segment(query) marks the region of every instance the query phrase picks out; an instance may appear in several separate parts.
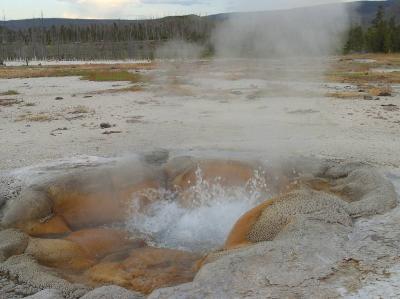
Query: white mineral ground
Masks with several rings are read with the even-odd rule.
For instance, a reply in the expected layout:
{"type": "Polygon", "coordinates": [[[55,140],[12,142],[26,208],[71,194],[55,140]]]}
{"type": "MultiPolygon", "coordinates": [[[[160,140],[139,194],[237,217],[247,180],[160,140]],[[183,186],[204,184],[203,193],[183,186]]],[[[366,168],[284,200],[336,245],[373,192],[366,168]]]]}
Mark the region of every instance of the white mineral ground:
{"type": "MultiPolygon", "coordinates": [[[[400,191],[400,137],[400,110],[386,109],[380,105],[394,104],[400,107],[400,86],[393,85],[393,97],[380,97],[379,101],[367,101],[363,99],[335,99],[324,96],[328,92],[357,90],[356,86],[304,79],[294,65],[290,71],[291,75],[282,77],[273,75],[281,69],[275,65],[261,74],[245,67],[222,67],[218,64],[190,63],[179,67],[162,65],[155,70],[142,72],[154,78],[143,85],[143,90],[134,92],[102,92],[111,89],[120,89],[129,86],[129,82],[93,82],[81,80],[77,77],[0,79],[0,92],[15,90],[19,95],[0,97],[22,100],[18,104],[0,107],[0,172],[7,172],[15,169],[71,157],[77,162],[93,159],[89,157],[118,157],[162,148],[176,154],[211,150],[250,153],[270,153],[275,156],[315,156],[319,158],[367,162],[382,170],[400,191]],[[106,129],[99,128],[104,121],[113,126],[106,129]],[[106,131],[115,133],[105,135],[106,131]]],[[[238,264],[235,269],[225,257],[201,269],[194,283],[154,292],[151,298],[168,298],[176,296],[180,298],[232,298],[243,296],[258,298],[296,294],[316,298],[333,295],[332,291],[349,298],[382,297],[400,297],[399,229],[400,207],[386,214],[358,220],[348,235],[350,242],[341,245],[344,230],[338,233],[338,244],[334,244],[329,235],[318,241],[307,235],[318,249],[300,257],[304,263],[296,264],[296,256],[291,254],[291,245],[279,239],[276,244],[278,251],[283,248],[282,255],[265,243],[232,255],[238,264]],[[271,268],[264,269],[268,278],[261,285],[259,271],[252,277],[248,277],[230,293],[230,283],[241,281],[238,273],[252,274],[251,269],[268,258],[277,260],[268,264],[271,268]],[[345,257],[358,265],[350,270],[344,266],[337,267],[334,274],[326,269],[338,256],[345,257]],[[337,256],[323,253],[324,242],[329,253],[329,246],[340,251],[337,256]],[[281,265],[283,273],[290,272],[290,267],[297,267],[292,277],[279,277],[281,265]],[[236,272],[224,280],[214,272],[221,268],[221,275],[232,270],[236,272]],[[319,292],[313,275],[324,281],[324,288],[319,292]],[[254,265],[243,263],[247,256],[252,257],[254,265]],[[294,258],[285,265],[279,264],[288,257],[294,258]],[[246,283],[260,289],[246,290],[246,283]]],[[[304,244],[297,240],[292,252],[300,251],[304,244]]]]}
{"type": "Polygon", "coordinates": [[[400,163],[397,154],[400,150],[398,135],[400,124],[400,111],[386,111],[381,104],[400,104],[399,86],[394,86],[394,97],[383,97],[378,101],[332,99],[324,96],[328,92],[358,88],[341,84],[324,84],[320,82],[301,81],[302,75],[292,76],[287,80],[274,79],[274,69],[266,70],[268,79],[257,79],[257,74],[242,74],[240,69],[223,69],[219,67],[198,67],[193,65],[176,71],[178,84],[168,84],[168,77],[175,69],[150,71],[158,75],[158,79],[147,83],[144,91],[96,94],[100,90],[124,88],[129,83],[113,82],[93,82],[81,80],[77,77],[6,79],[0,80],[0,91],[15,90],[21,94],[14,96],[4,96],[0,98],[15,98],[25,102],[9,107],[0,107],[0,138],[2,142],[0,149],[0,170],[8,170],[35,164],[43,161],[80,155],[111,156],[159,148],[174,150],[224,150],[278,153],[284,155],[318,155],[323,157],[356,159],[377,164],[398,167],[400,163]],[[28,113],[48,116],[51,121],[17,121],[28,113]],[[119,134],[103,135],[99,126],[103,121],[117,126],[106,130],[123,131],[119,134]],[[89,113],[71,114],[76,106],[85,106],[89,113]],[[55,97],[63,97],[59,102],[55,97]]]}

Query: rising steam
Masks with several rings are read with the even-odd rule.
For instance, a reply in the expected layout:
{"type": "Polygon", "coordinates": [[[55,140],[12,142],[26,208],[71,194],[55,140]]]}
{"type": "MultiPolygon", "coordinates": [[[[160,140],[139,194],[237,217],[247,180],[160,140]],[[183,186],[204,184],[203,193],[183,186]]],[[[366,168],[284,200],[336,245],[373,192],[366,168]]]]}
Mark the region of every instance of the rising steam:
{"type": "MultiPolygon", "coordinates": [[[[341,47],[344,33],[349,25],[348,14],[344,5],[336,4],[305,8],[299,8],[285,11],[255,12],[232,14],[216,28],[212,40],[218,57],[228,57],[241,58],[245,57],[258,58],[281,58],[305,56],[324,56],[333,54],[341,47]]],[[[253,5],[260,4],[264,1],[253,1],[253,5]]]]}

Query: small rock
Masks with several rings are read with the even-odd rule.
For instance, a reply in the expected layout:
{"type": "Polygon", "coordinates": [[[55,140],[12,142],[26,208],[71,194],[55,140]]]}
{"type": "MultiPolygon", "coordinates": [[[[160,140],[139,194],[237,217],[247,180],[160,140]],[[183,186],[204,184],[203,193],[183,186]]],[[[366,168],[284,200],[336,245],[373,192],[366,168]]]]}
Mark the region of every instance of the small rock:
{"type": "Polygon", "coordinates": [[[364,98],[364,100],[371,101],[374,99],[373,96],[369,95],[365,95],[364,98]]]}
{"type": "Polygon", "coordinates": [[[61,97],[56,97],[55,100],[63,100],[65,98],[61,97]]]}
{"type": "Polygon", "coordinates": [[[385,105],[381,105],[381,108],[382,106],[384,110],[392,112],[393,111],[399,111],[400,109],[397,105],[393,104],[387,104],[385,105]]]}
{"type": "Polygon", "coordinates": [[[389,91],[388,91],[384,90],[386,91],[382,91],[377,95],[380,96],[384,97],[388,97],[392,96],[391,92],[389,91]]]}
{"type": "Polygon", "coordinates": [[[113,126],[109,123],[106,123],[104,122],[100,124],[100,128],[103,129],[110,128],[113,126]]]}
{"type": "Polygon", "coordinates": [[[156,150],[147,154],[146,154],[144,158],[147,163],[155,165],[161,165],[167,162],[169,158],[169,151],[164,149],[158,149],[160,150],[156,150]]]}
{"type": "Polygon", "coordinates": [[[106,132],[101,133],[105,135],[118,134],[122,133],[122,131],[104,131],[106,132]]]}

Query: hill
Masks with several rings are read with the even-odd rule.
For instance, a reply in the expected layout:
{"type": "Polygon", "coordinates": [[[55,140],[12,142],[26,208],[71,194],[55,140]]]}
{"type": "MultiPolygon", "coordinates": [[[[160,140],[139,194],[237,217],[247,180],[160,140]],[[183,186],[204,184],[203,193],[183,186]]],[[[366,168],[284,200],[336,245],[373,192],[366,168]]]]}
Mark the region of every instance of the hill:
{"type": "MultiPolygon", "coordinates": [[[[278,18],[283,14],[290,14],[295,13],[299,10],[303,10],[311,13],[315,10],[329,6],[333,9],[344,6],[349,12],[352,23],[360,23],[368,26],[374,17],[379,6],[384,6],[387,18],[395,17],[397,21],[400,21],[400,0],[389,0],[387,1],[364,1],[343,3],[329,4],[321,6],[314,6],[287,10],[255,12],[235,13],[228,13],[218,14],[202,17],[214,21],[218,21],[226,19],[233,15],[240,15],[244,16],[249,15],[255,15],[266,18],[278,18]]],[[[42,19],[28,19],[18,20],[0,21],[0,25],[12,30],[26,29],[32,27],[43,27],[48,28],[54,26],[63,26],[76,25],[81,26],[100,25],[112,25],[113,23],[117,23],[121,25],[125,25],[143,22],[143,23],[155,21],[156,20],[133,20],[111,19],[77,19],[55,18],[46,18],[42,19]]],[[[166,17],[165,19],[172,18],[172,19],[181,17],[166,17]]]]}

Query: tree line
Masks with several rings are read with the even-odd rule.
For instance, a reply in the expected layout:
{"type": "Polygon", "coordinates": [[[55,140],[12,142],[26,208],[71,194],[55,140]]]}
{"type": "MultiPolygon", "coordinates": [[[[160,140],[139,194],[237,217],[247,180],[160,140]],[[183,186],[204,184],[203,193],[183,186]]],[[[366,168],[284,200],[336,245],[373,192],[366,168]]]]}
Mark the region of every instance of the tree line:
{"type": "Polygon", "coordinates": [[[33,58],[44,59],[93,59],[138,58],[152,58],[155,48],[162,42],[174,39],[187,41],[204,45],[210,40],[210,36],[215,26],[215,22],[209,19],[193,15],[188,16],[170,17],[160,19],[126,22],[114,22],[110,24],[70,25],[53,26],[49,27],[37,26],[24,29],[13,30],[0,26],[0,40],[1,44],[0,55],[0,60],[33,58]]]}
{"type": "MultiPolygon", "coordinates": [[[[201,17],[194,15],[171,17],[159,19],[125,22],[116,22],[104,24],[76,25],[43,26],[33,26],[29,28],[14,30],[0,26],[0,62],[9,59],[22,59],[26,60],[35,59],[83,59],[87,60],[96,59],[132,59],[153,58],[156,50],[162,43],[173,39],[182,40],[206,46],[207,54],[212,54],[212,45],[210,41],[212,33],[220,20],[206,17],[201,17]]],[[[346,34],[346,41],[343,49],[343,53],[362,52],[400,52],[400,26],[394,19],[386,20],[384,8],[380,6],[370,26],[353,25],[346,34]]]]}
{"type": "Polygon", "coordinates": [[[365,28],[359,25],[352,25],[348,33],[348,38],[344,48],[344,53],[361,52],[378,52],[385,53],[400,52],[400,25],[396,23],[396,21],[394,17],[388,20],[385,17],[384,7],[380,6],[371,25],[365,28]]]}

